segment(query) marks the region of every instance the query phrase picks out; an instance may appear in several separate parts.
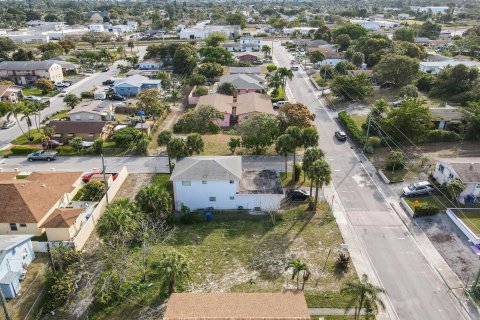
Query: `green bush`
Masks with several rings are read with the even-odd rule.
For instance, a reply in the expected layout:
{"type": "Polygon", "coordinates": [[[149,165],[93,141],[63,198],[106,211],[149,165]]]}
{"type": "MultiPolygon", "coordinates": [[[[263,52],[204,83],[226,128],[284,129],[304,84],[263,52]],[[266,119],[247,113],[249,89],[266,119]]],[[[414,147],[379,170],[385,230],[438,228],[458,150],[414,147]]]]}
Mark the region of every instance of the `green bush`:
{"type": "Polygon", "coordinates": [[[208,89],[206,87],[200,86],[201,87],[197,87],[194,93],[196,97],[197,96],[203,96],[208,94],[208,89]]]}
{"type": "Polygon", "coordinates": [[[180,217],[180,222],[186,225],[189,225],[199,223],[205,220],[197,213],[183,213],[180,217]]]}
{"type": "Polygon", "coordinates": [[[40,149],[36,147],[26,146],[15,146],[10,149],[13,155],[25,155],[36,151],[40,149]]]}
{"type": "Polygon", "coordinates": [[[81,92],[81,98],[84,99],[93,99],[94,97],[94,93],[91,91],[83,91],[85,92],[81,92]]]}
{"type": "Polygon", "coordinates": [[[104,143],[103,139],[100,138],[95,140],[93,145],[92,148],[93,153],[97,154],[101,154],[103,151],[103,143],[104,143]]]}
{"type": "Polygon", "coordinates": [[[427,132],[426,141],[429,142],[453,142],[458,141],[461,139],[460,135],[456,133],[451,131],[441,130],[431,130],[427,132]]]}
{"type": "Polygon", "coordinates": [[[440,209],[437,206],[424,202],[416,206],[414,210],[414,215],[417,216],[421,216],[432,215],[438,213],[440,209]]]}
{"type": "Polygon", "coordinates": [[[302,171],[302,166],[300,164],[296,163],[293,169],[294,169],[295,173],[295,182],[298,182],[300,178],[302,171]]]}
{"type": "Polygon", "coordinates": [[[353,120],[350,116],[346,111],[341,111],[338,115],[340,123],[344,126],[347,132],[352,138],[355,142],[361,146],[363,146],[365,142],[365,136],[363,132],[359,129],[353,120]]]}
{"type": "Polygon", "coordinates": [[[371,136],[373,137],[369,137],[368,141],[368,145],[373,147],[374,148],[380,147],[382,143],[382,139],[376,136],[371,136]]]}
{"type": "Polygon", "coordinates": [[[396,171],[404,169],[405,166],[403,162],[390,162],[386,164],[385,168],[389,171],[396,171]]]}
{"type": "Polygon", "coordinates": [[[57,148],[56,147],[56,152],[57,150],[60,155],[76,155],[77,153],[72,146],[61,146],[57,148]]]}

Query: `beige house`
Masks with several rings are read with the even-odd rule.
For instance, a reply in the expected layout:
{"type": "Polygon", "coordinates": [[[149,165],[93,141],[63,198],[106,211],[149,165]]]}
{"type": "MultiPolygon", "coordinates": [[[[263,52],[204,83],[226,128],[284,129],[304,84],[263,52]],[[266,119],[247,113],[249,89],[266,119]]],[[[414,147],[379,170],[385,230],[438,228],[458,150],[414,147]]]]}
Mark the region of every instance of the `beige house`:
{"type": "Polygon", "coordinates": [[[17,103],[18,102],[18,98],[21,93],[21,88],[19,87],[14,86],[10,85],[0,85],[0,101],[8,101],[13,103],[17,103]]]}
{"type": "Polygon", "coordinates": [[[112,101],[106,100],[92,100],[81,105],[77,106],[68,112],[71,121],[111,121],[115,119],[114,109],[112,101]]]}
{"type": "Polygon", "coordinates": [[[0,199],[2,199],[2,205],[0,209],[0,234],[32,234],[39,235],[43,233],[43,224],[56,209],[69,203],[73,197],[80,188],[82,184],[80,172],[35,172],[18,180],[16,172],[0,172],[0,199]]]}
{"type": "Polygon", "coordinates": [[[45,78],[55,83],[59,82],[64,80],[62,68],[59,64],[53,61],[4,61],[0,63],[0,79],[4,79],[9,80],[19,85],[34,84],[39,78],[45,78]]]}
{"type": "Polygon", "coordinates": [[[72,239],[80,230],[82,226],[83,219],[82,215],[85,211],[84,208],[56,208],[52,213],[48,219],[41,225],[41,228],[45,229],[46,234],[49,241],[66,241],[72,239]]]}
{"type": "Polygon", "coordinates": [[[95,120],[84,121],[78,120],[80,121],[50,121],[47,125],[47,127],[55,127],[55,132],[53,136],[57,141],[63,142],[67,141],[75,137],[79,137],[83,140],[92,142],[98,138],[105,139],[109,136],[112,131],[113,127],[112,122],[100,121],[93,121],[95,120]]]}

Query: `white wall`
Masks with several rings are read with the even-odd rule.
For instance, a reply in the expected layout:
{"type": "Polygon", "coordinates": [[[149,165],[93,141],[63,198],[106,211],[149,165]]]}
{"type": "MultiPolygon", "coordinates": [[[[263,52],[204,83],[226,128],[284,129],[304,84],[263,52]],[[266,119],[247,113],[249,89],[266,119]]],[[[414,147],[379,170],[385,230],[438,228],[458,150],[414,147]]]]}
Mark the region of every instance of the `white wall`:
{"type": "Polygon", "coordinates": [[[449,181],[459,177],[458,176],[454,171],[452,167],[448,163],[441,161],[437,161],[435,167],[435,172],[434,170],[433,176],[436,180],[437,182],[441,184],[448,183],[449,181]],[[444,167],[443,171],[442,173],[439,169],[440,165],[444,167]],[[453,178],[450,177],[450,174],[452,174],[453,178]]]}
{"type": "Polygon", "coordinates": [[[9,271],[18,272],[22,270],[22,265],[24,264],[29,265],[35,257],[31,241],[27,240],[18,246],[7,251],[5,256],[1,263],[0,268],[0,279],[9,271]]]}

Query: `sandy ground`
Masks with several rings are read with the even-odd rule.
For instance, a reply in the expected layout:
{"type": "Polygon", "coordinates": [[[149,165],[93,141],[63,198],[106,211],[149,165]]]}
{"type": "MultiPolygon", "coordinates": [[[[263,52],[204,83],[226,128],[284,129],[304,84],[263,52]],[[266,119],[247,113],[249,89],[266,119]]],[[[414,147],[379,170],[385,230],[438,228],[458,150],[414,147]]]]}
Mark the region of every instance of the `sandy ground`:
{"type": "Polygon", "coordinates": [[[150,182],[154,174],[134,174],[130,173],[120,189],[116,194],[115,199],[126,198],[133,199],[139,190],[150,182]]]}

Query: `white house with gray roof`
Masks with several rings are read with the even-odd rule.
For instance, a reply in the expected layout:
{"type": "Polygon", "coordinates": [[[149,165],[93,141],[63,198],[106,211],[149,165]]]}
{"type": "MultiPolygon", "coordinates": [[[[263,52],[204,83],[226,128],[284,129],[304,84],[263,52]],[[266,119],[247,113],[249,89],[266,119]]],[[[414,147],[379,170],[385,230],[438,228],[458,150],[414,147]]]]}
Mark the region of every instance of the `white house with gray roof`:
{"type": "Polygon", "coordinates": [[[220,78],[219,84],[226,83],[232,83],[237,89],[237,93],[240,94],[251,92],[263,93],[267,87],[265,78],[262,76],[254,74],[234,74],[232,75],[225,75],[220,78]]]}
{"type": "Polygon", "coordinates": [[[19,85],[33,84],[36,81],[41,78],[45,78],[55,83],[63,81],[64,79],[63,73],[61,65],[54,61],[48,60],[46,61],[6,61],[0,62],[0,79],[4,79],[9,80],[19,85]]]}
{"type": "Polygon", "coordinates": [[[191,210],[200,210],[210,208],[217,210],[240,209],[266,211],[279,209],[283,194],[283,190],[279,174],[275,171],[266,169],[261,171],[243,170],[242,165],[242,158],[238,156],[196,156],[185,158],[177,162],[170,179],[173,183],[175,208],[180,211],[183,204],[191,210]]]}
{"type": "Polygon", "coordinates": [[[476,157],[472,157],[470,158],[437,159],[433,176],[438,183],[442,184],[446,184],[455,179],[461,180],[466,186],[463,192],[459,195],[458,200],[463,204],[466,197],[471,196],[478,198],[480,195],[480,158],[476,157]]]}

